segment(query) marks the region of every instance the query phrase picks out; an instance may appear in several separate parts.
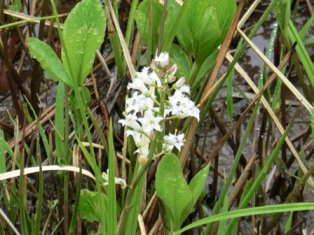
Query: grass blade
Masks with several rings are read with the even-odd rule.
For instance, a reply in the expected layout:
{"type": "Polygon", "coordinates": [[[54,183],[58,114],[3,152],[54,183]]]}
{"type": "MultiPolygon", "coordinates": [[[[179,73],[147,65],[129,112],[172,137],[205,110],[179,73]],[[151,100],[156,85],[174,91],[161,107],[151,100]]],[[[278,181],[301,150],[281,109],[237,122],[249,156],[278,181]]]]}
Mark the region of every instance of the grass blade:
{"type": "Polygon", "coordinates": [[[108,198],[108,234],[116,234],[117,220],[117,216],[116,195],[115,176],[114,172],[115,172],[114,160],[115,156],[114,151],[113,134],[112,119],[110,119],[109,134],[109,152],[108,156],[109,160],[109,171],[108,198]]]}

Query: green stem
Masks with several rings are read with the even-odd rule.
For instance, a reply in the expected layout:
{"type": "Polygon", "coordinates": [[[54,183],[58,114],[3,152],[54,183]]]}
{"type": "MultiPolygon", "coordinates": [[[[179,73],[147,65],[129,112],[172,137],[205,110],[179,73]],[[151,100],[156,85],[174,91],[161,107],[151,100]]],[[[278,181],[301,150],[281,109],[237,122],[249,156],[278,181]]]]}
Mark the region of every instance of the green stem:
{"type": "Polygon", "coordinates": [[[75,202],[74,208],[71,221],[70,224],[69,233],[67,234],[74,234],[76,226],[76,222],[78,215],[78,211],[80,196],[81,189],[82,183],[82,168],[81,159],[79,163],[80,171],[78,174],[77,186],[75,202]]]}
{"type": "Polygon", "coordinates": [[[150,29],[148,33],[148,37],[147,54],[147,64],[150,64],[151,62],[152,55],[153,53],[153,49],[155,49],[151,47],[153,47],[153,23],[154,25],[153,18],[153,0],[150,0],[149,3],[149,8],[148,15],[149,13],[148,20],[148,29],[150,29]]]}
{"type": "Polygon", "coordinates": [[[127,26],[125,36],[125,41],[127,46],[131,45],[130,44],[132,31],[133,31],[134,20],[135,18],[135,14],[138,4],[139,0],[133,0],[131,6],[128,18],[127,26]]]}
{"type": "Polygon", "coordinates": [[[192,88],[191,94],[193,94],[194,90],[197,88],[197,84],[194,84],[198,74],[201,67],[201,64],[200,64],[196,62],[193,65],[192,69],[191,76],[188,82],[190,87],[192,88]]]}
{"type": "Polygon", "coordinates": [[[108,150],[108,145],[106,139],[106,138],[98,123],[89,107],[87,107],[87,113],[94,126],[95,130],[98,135],[106,153],[108,153],[109,149],[108,150]]]}
{"type": "Polygon", "coordinates": [[[150,164],[153,158],[153,156],[157,147],[157,141],[160,137],[161,132],[156,132],[156,137],[152,143],[150,147],[150,150],[148,155],[148,159],[147,163],[143,166],[140,167],[138,172],[136,172],[129,187],[129,189],[126,197],[125,204],[119,223],[118,230],[118,235],[123,235],[127,234],[125,230],[126,230],[127,220],[128,222],[130,212],[133,207],[132,203],[132,199],[135,191],[136,186],[141,178],[145,176],[146,171],[150,164]]]}

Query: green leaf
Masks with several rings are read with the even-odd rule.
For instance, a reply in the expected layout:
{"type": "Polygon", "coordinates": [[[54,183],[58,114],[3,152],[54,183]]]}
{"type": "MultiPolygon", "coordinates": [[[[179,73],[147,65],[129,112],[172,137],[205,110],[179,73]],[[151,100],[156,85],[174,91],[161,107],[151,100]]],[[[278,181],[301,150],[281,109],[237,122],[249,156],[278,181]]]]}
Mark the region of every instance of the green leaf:
{"type": "Polygon", "coordinates": [[[59,83],[58,85],[55,104],[55,124],[56,132],[55,139],[56,153],[56,157],[58,164],[67,154],[67,150],[68,146],[66,144],[64,140],[65,138],[65,129],[66,131],[65,125],[69,125],[65,120],[65,100],[67,95],[65,91],[66,87],[64,83],[59,83]]]}
{"type": "Polygon", "coordinates": [[[5,151],[7,143],[4,138],[3,135],[2,131],[0,131],[0,174],[5,173],[7,171],[6,168],[6,158],[5,151]]]}
{"type": "Polygon", "coordinates": [[[227,112],[230,120],[232,123],[234,116],[234,110],[233,95],[232,97],[233,92],[234,70],[233,68],[229,74],[228,73],[227,80],[227,112]]]}
{"type": "Polygon", "coordinates": [[[179,230],[174,232],[173,235],[178,235],[183,233],[183,232],[196,227],[211,223],[216,221],[220,221],[228,219],[237,218],[254,215],[268,214],[284,212],[300,211],[313,210],[314,208],[314,203],[310,202],[308,203],[293,203],[289,204],[289,203],[277,205],[264,206],[251,208],[241,209],[239,209],[222,213],[216,214],[217,215],[212,215],[203,219],[198,220],[186,226],[179,230]]]}
{"type": "Polygon", "coordinates": [[[205,59],[214,51],[221,42],[223,38],[222,32],[220,28],[218,20],[218,16],[215,8],[208,6],[204,9],[200,9],[202,10],[194,13],[195,14],[200,14],[195,19],[192,26],[192,33],[193,37],[192,46],[196,62],[202,64],[205,59]]]}
{"type": "MultiPolygon", "coordinates": [[[[86,220],[90,222],[95,222],[93,221],[99,222],[101,217],[101,214],[106,214],[106,211],[103,211],[107,208],[101,208],[97,196],[98,192],[92,192],[86,189],[81,190],[81,195],[79,203],[79,210],[82,215],[86,220]]],[[[105,194],[101,194],[101,196],[102,200],[107,201],[107,196],[106,198],[105,194]]]]}
{"type": "MultiPolygon", "coordinates": [[[[139,181],[136,185],[135,190],[134,188],[134,193],[132,198],[131,205],[133,205],[131,209],[130,207],[129,219],[127,220],[126,231],[128,231],[128,234],[136,234],[138,222],[138,215],[140,212],[140,210],[142,202],[142,198],[143,188],[145,176],[142,176],[139,181]]],[[[140,165],[138,161],[136,161],[136,164],[134,172],[137,172],[141,166],[140,165]]]]}
{"type": "Polygon", "coordinates": [[[212,53],[213,53],[222,42],[234,16],[236,9],[235,1],[231,0],[194,0],[188,7],[187,11],[178,31],[178,39],[181,45],[188,55],[193,51],[196,62],[200,64],[212,53]]]}
{"type": "Polygon", "coordinates": [[[149,10],[150,0],[145,0],[140,4],[139,4],[135,17],[136,24],[142,38],[145,43],[148,44],[149,36],[149,31],[151,31],[152,35],[152,45],[153,51],[156,49],[158,41],[159,28],[160,26],[163,7],[162,6],[157,0],[153,0],[153,10],[152,8],[153,15],[153,19],[152,26],[149,26],[149,20],[148,16],[149,10]]]}
{"type": "Polygon", "coordinates": [[[297,42],[296,49],[297,54],[301,61],[308,76],[313,87],[314,85],[314,70],[313,63],[297,31],[297,30],[291,20],[289,21],[288,34],[292,44],[293,43],[297,42]]]}
{"type": "Polygon", "coordinates": [[[185,77],[185,78],[189,77],[189,76],[191,72],[191,65],[187,55],[185,53],[182,49],[182,48],[175,44],[174,43],[171,47],[169,54],[170,54],[171,62],[172,63],[177,64],[178,69],[176,73],[176,76],[179,77],[185,77]]]}
{"type": "Polygon", "coordinates": [[[75,80],[77,86],[82,86],[87,75],[91,70],[95,55],[96,50],[99,48],[103,41],[106,23],[103,9],[98,0],[84,0],[76,5],[69,15],[66,21],[65,20],[63,35],[65,43],[62,48],[62,59],[66,70],[75,80]]]}
{"type": "MultiPolygon", "coordinates": [[[[218,235],[224,235],[225,233],[225,229],[227,226],[227,220],[221,220],[219,224],[218,235]]],[[[225,194],[223,206],[223,208],[221,212],[225,213],[228,212],[228,194],[225,194]]]]}
{"type": "Polygon", "coordinates": [[[193,206],[196,203],[204,187],[204,185],[208,176],[208,175],[210,164],[209,164],[205,167],[194,176],[189,185],[189,187],[192,193],[193,197],[193,206]]]}
{"type": "Polygon", "coordinates": [[[299,35],[302,40],[304,39],[307,33],[308,33],[311,26],[314,20],[314,15],[312,15],[310,19],[305,23],[299,32],[299,35]]]}
{"type": "Polygon", "coordinates": [[[21,1],[19,0],[14,0],[13,4],[9,6],[9,9],[15,12],[19,12],[21,10],[22,6],[21,1]]]}
{"type": "Polygon", "coordinates": [[[195,81],[192,87],[192,90],[194,90],[198,87],[201,82],[205,84],[206,83],[206,79],[204,79],[204,77],[206,74],[208,72],[213,68],[215,64],[215,60],[217,55],[219,51],[217,48],[210,56],[208,56],[202,64],[200,69],[198,73],[195,81]]]}
{"type": "Polygon", "coordinates": [[[291,212],[290,214],[289,212],[289,216],[286,223],[284,231],[285,234],[288,233],[289,229],[290,230],[292,226],[293,213],[291,212]]]}
{"type": "Polygon", "coordinates": [[[291,13],[290,7],[291,5],[290,0],[280,0],[276,2],[276,7],[274,8],[274,12],[276,16],[276,20],[277,20],[280,27],[282,31],[286,32],[291,13]]]}
{"type": "Polygon", "coordinates": [[[78,92],[79,90],[80,95],[82,98],[83,103],[85,106],[86,107],[87,107],[91,100],[91,96],[90,92],[88,88],[84,86],[82,86],[78,88],[78,92]]]}
{"type": "Polygon", "coordinates": [[[192,194],[189,187],[186,182],[183,176],[179,160],[174,154],[167,154],[159,163],[156,175],[156,187],[157,193],[162,202],[165,207],[166,213],[170,214],[170,217],[174,225],[174,229],[179,229],[186,218],[191,211],[193,206],[192,202],[193,202],[192,194]]]}
{"type": "Polygon", "coordinates": [[[164,29],[162,33],[162,44],[161,48],[165,48],[165,44],[170,36],[173,25],[174,27],[174,22],[175,22],[179,14],[181,7],[175,0],[168,0],[167,7],[167,14],[164,26],[164,29]]]}
{"type": "Polygon", "coordinates": [[[311,113],[311,123],[312,137],[313,142],[314,140],[314,108],[311,113]]]}
{"type": "Polygon", "coordinates": [[[53,80],[59,82],[63,82],[69,86],[72,87],[72,82],[70,78],[64,68],[61,62],[57,56],[54,52],[48,45],[41,41],[36,38],[30,38],[28,41],[28,47],[30,51],[31,56],[37,60],[38,60],[42,67],[44,69],[51,75],[53,80]]]}
{"type": "Polygon", "coordinates": [[[114,148],[115,148],[113,140],[113,133],[112,120],[110,117],[109,134],[109,151],[108,155],[109,169],[109,173],[108,178],[109,176],[108,183],[109,183],[108,188],[108,218],[107,216],[108,222],[108,234],[116,234],[117,216],[116,188],[115,183],[115,167],[114,158],[115,160],[114,148]]]}

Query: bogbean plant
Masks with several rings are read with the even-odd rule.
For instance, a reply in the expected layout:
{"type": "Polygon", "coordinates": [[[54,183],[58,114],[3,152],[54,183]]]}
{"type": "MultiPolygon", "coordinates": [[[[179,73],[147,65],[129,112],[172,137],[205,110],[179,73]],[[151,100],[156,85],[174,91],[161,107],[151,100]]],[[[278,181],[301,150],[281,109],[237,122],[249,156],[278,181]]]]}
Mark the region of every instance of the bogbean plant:
{"type": "MultiPolygon", "coordinates": [[[[108,169],[99,169],[93,148],[87,149],[82,143],[86,134],[90,147],[92,142],[86,115],[88,115],[97,130],[97,122],[93,121],[92,113],[89,109],[90,93],[83,85],[85,79],[92,67],[95,52],[103,42],[106,23],[103,9],[98,0],[83,0],[70,12],[62,32],[60,24],[58,30],[62,44],[61,61],[49,46],[35,38],[30,38],[28,42],[30,53],[41,65],[55,81],[59,82],[56,103],[55,126],[57,134],[55,136],[56,162],[61,165],[71,164],[71,148],[68,140],[70,123],[68,114],[70,105],[74,116],[72,120],[76,133],[76,138],[87,166],[93,170],[96,180],[94,188],[80,190],[79,183],[71,220],[65,215],[70,207],[68,199],[69,181],[68,173],[64,178],[64,198],[62,207],[64,208],[64,231],[69,230],[68,234],[75,234],[78,211],[86,221],[100,223],[99,234],[137,234],[138,216],[141,212],[142,196],[146,189],[145,181],[147,170],[153,161],[158,160],[154,192],[161,201],[159,209],[163,224],[165,234],[178,234],[191,228],[214,222],[251,215],[288,211],[314,208],[311,204],[281,205],[226,212],[228,207],[227,193],[229,184],[225,186],[225,192],[213,215],[182,228],[182,224],[193,208],[201,193],[208,174],[208,165],[198,172],[188,185],[182,173],[182,167],[178,159],[181,149],[184,144],[185,134],[178,127],[184,122],[184,130],[188,128],[186,119],[201,119],[207,112],[205,108],[211,106],[209,101],[201,114],[191,97],[198,97],[202,89],[196,89],[203,85],[205,75],[215,62],[215,55],[218,51],[217,47],[223,40],[236,10],[235,0],[185,0],[182,7],[174,0],[165,1],[168,5],[163,6],[157,1],[144,0],[139,5],[137,1],[132,1],[132,9],[137,8],[136,15],[131,11],[129,19],[135,19],[139,32],[147,46],[148,62],[153,51],[164,49],[168,50],[176,64],[171,64],[169,54],[165,52],[156,56],[149,66],[142,69],[128,85],[129,95],[126,99],[125,117],[118,122],[126,128],[125,135],[128,139],[129,155],[137,160],[128,169],[128,179],[117,178],[112,173],[121,166],[114,166],[114,149],[112,129],[109,125],[108,156],[108,169]],[[116,197],[116,184],[120,184],[123,189],[122,198],[116,197]],[[164,7],[168,10],[166,18],[162,18],[164,7]],[[71,98],[69,102],[66,86],[70,89],[71,98]],[[171,44],[176,36],[178,44],[171,44]],[[219,213],[220,208],[224,208],[223,213],[219,213]],[[175,77],[178,73],[183,76],[175,77]]],[[[30,230],[26,216],[21,218],[22,234],[34,234],[39,232],[40,217],[37,213],[38,229],[30,230]]],[[[261,173],[260,180],[255,183],[239,208],[244,208],[264,178],[261,173]]],[[[97,132],[104,146],[107,144],[102,132],[97,132]]],[[[221,223],[221,229],[219,234],[223,234],[225,223],[221,223]]],[[[51,1],[56,17],[57,13],[53,0],[51,1]]],[[[119,73],[121,77],[126,69],[121,68],[119,73]]],[[[261,172],[266,175],[268,168],[261,172]]],[[[49,157],[49,147],[46,153],[49,157]]],[[[232,173],[228,176],[232,180],[232,173]]],[[[124,62],[119,66],[125,66],[124,62]]],[[[128,29],[129,35],[132,30],[128,29]]]]}
{"type": "MultiPolygon", "coordinates": [[[[186,85],[184,77],[177,79],[175,75],[177,68],[176,64],[170,65],[169,53],[162,53],[154,59],[149,67],[144,67],[141,72],[137,73],[133,81],[127,85],[131,95],[126,100],[125,118],[119,121],[122,125],[127,126],[126,135],[132,137],[137,148],[134,153],[137,157],[139,164],[131,183],[132,187],[136,187],[138,182],[134,183],[134,179],[139,179],[145,176],[146,170],[151,162],[159,157],[163,157],[157,168],[156,181],[156,188],[158,196],[162,200],[165,212],[161,214],[164,222],[164,230],[166,234],[170,234],[181,227],[183,222],[191,211],[203,188],[209,168],[207,166],[195,176],[190,185],[187,184],[182,174],[180,163],[177,156],[171,153],[175,149],[178,154],[184,144],[184,133],[180,133],[175,129],[171,132],[169,127],[172,123],[185,118],[191,117],[199,119],[199,110],[195,104],[189,97],[190,91],[190,87],[186,85]]],[[[137,196],[131,189],[128,193],[121,219],[118,234],[126,234],[125,232],[130,230],[126,227],[130,226],[127,222],[133,214],[126,211],[131,207],[140,206],[140,204],[134,204],[132,197],[137,196]]]]}

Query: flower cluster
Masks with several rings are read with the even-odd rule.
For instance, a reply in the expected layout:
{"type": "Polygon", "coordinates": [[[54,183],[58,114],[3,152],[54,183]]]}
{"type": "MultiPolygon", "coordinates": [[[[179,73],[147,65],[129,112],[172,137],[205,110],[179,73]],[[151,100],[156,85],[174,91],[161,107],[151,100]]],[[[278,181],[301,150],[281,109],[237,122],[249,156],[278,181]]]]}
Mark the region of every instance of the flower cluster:
{"type": "MultiPolygon", "coordinates": [[[[139,162],[144,165],[147,161],[147,157],[149,150],[149,146],[157,131],[161,132],[164,131],[163,125],[165,120],[180,119],[192,116],[199,119],[199,110],[195,105],[193,101],[189,99],[190,90],[189,86],[185,85],[185,78],[176,79],[175,75],[177,68],[176,64],[170,66],[170,60],[168,53],[162,53],[154,59],[149,67],[144,67],[140,73],[139,71],[132,82],[128,84],[128,89],[132,89],[131,93],[131,97],[126,99],[125,119],[119,120],[120,124],[130,127],[126,132],[127,136],[132,136],[138,149],[136,151],[139,155],[139,162]]],[[[174,147],[180,150],[184,142],[184,133],[179,134],[175,133],[164,134],[162,142],[163,146],[163,153],[171,152],[174,147]]]]}
{"type": "MultiPolygon", "coordinates": [[[[122,189],[126,188],[127,186],[126,181],[124,179],[115,177],[115,184],[116,184],[120,185],[122,189]]],[[[107,173],[103,172],[102,175],[102,177],[105,181],[106,182],[102,185],[107,186],[109,183],[109,169],[107,169],[107,173]]]]}

